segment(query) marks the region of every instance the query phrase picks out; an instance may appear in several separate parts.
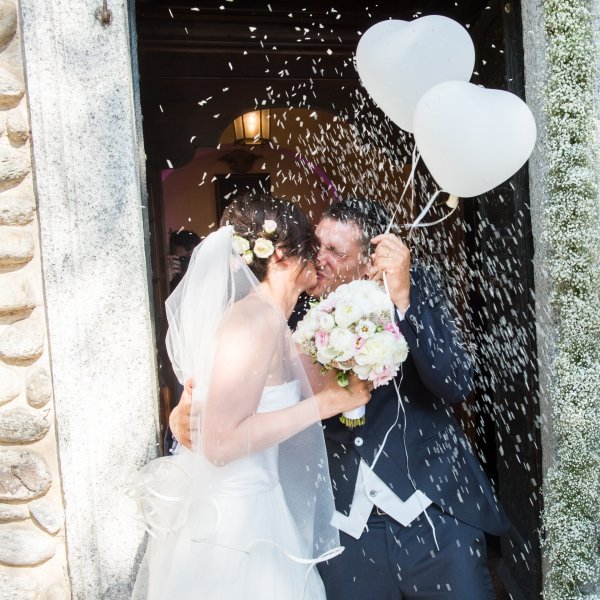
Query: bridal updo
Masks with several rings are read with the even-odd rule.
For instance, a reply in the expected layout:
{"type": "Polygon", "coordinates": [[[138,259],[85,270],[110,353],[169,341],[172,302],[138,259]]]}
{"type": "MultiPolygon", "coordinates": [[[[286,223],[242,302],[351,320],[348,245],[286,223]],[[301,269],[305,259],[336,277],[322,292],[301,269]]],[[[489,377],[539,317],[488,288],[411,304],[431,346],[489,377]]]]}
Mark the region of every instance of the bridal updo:
{"type": "MultiPolygon", "coordinates": [[[[221,219],[221,226],[228,225],[233,226],[235,235],[247,240],[251,249],[255,246],[256,241],[261,238],[271,241],[274,248],[281,249],[286,257],[296,257],[304,261],[314,261],[318,250],[318,242],[312,225],[307,216],[297,205],[266,194],[247,193],[238,196],[227,206],[221,219]],[[277,226],[272,232],[274,222],[277,226]]],[[[249,267],[260,282],[266,277],[270,259],[255,255],[250,257],[249,267]]]]}

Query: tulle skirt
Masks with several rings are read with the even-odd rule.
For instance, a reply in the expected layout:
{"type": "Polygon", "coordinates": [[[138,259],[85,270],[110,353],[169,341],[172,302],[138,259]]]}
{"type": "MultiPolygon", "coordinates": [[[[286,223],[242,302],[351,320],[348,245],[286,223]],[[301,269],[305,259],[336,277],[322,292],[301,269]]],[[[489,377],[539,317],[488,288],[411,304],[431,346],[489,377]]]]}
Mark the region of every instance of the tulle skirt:
{"type": "Polygon", "coordinates": [[[295,561],[289,556],[302,557],[307,555],[279,483],[275,482],[271,488],[247,495],[216,495],[198,505],[189,506],[189,516],[176,532],[149,538],[148,547],[139,572],[133,595],[133,600],[325,600],[325,591],[316,566],[295,561]],[[207,518],[211,523],[212,531],[207,533],[207,518]]]}

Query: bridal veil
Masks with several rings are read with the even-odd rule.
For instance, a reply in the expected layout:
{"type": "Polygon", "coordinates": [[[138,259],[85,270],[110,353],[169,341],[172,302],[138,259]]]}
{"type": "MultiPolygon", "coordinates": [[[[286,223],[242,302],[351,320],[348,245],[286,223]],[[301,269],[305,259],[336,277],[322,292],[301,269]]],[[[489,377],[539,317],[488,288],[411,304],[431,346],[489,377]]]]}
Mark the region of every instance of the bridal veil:
{"type": "MultiPolygon", "coordinates": [[[[330,523],[335,510],[322,428],[318,418],[318,408],[281,309],[266,298],[258,281],[232,245],[233,228],[226,225],[207,237],[194,251],[187,272],[166,303],[169,326],[166,345],[177,377],[182,384],[191,377],[194,382],[191,437],[193,450],[153,461],[140,472],[133,487],[143,523],[151,537],[146,560],[152,560],[152,546],[162,558],[155,589],[160,589],[160,582],[177,577],[178,565],[186,559],[180,548],[201,548],[209,558],[216,551],[227,551],[235,565],[265,545],[285,559],[306,565],[307,572],[314,563],[333,557],[340,551],[338,531],[330,523]],[[273,507],[268,519],[292,522],[296,535],[289,533],[280,537],[263,535],[261,527],[250,517],[232,527],[229,521],[237,519],[241,512],[227,512],[232,498],[248,495],[258,499],[260,492],[275,487],[282,490],[285,501],[273,507]],[[295,418],[289,408],[299,403],[314,416],[307,427],[295,418]],[[181,546],[181,535],[191,538],[193,546],[181,546]]],[[[210,569],[210,560],[196,567],[210,569]]],[[[150,563],[150,578],[155,567],[150,563]]],[[[151,597],[161,598],[160,592],[151,597]]]]}

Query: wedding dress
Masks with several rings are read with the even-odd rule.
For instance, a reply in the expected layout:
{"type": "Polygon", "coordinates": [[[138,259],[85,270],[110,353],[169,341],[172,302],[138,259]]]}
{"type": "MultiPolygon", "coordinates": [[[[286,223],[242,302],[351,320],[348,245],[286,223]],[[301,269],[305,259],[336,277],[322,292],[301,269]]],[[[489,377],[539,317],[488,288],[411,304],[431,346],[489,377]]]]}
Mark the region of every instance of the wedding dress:
{"type": "Polygon", "coordinates": [[[325,600],[325,592],[315,564],[340,553],[338,531],[329,524],[335,511],[322,430],[317,418],[308,426],[298,424],[298,415],[316,410],[315,402],[282,314],[259,294],[256,280],[238,255],[231,250],[231,228],[223,228],[207,238],[195,251],[178,295],[176,290],[170,306],[169,352],[180,381],[193,375],[195,383],[192,412],[199,417],[192,431],[193,451],[180,446],[175,455],[150,462],[132,483],[132,494],[137,500],[142,522],[150,535],[133,594],[134,600],[325,600]],[[223,412],[236,412],[245,426],[234,435],[215,426],[223,412]]]}
{"type": "MultiPolygon", "coordinates": [[[[205,462],[206,471],[219,470],[210,474],[211,488],[198,505],[189,506],[189,516],[182,528],[169,536],[176,538],[170,543],[152,541],[148,549],[146,570],[138,579],[134,598],[190,600],[208,599],[221,600],[301,600],[325,600],[325,592],[317,570],[312,565],[295,561],[289,556],[304,557],[308,553],[288,506],[278,475],[278,447],[274,446],[255,454],[232,462],[221,468],[205,462]]],[[[265,387],[258,410],[264,412],[286,407],[300,400],[298,382],[291,382],[275,387],[265,387]]],[[[182,448],[178,454],[169,459],[178,464],[186,474],[192,475],[195,461],[191,450],[182,448]]]]}

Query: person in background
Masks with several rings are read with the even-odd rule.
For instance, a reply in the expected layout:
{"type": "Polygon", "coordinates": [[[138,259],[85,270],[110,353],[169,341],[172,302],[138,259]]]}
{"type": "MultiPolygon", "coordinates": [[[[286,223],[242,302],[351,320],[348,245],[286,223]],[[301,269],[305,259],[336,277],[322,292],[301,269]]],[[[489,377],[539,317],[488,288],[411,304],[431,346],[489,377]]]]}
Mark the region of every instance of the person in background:
{"type": "MultiPolygon", "coordinates": [[[[193,250],[202,240],[195,232],[183,229],[177,231],[169,231],[169,253],[167,256],[167,263],[169,286],[169,293],[173,292],[185,274],[187,270],[193,250]]],[[[161,387],[169,400],[164,400],[169,408],[177,405],[182,392],[183,388],[173,377],[170,363],[167,360],[164,369],[169,375],[169,379],[173,379],[176,384],[175,389],[170,391],[168,384],[161,377],[161,387]],[[175,401],[171,404],[171,395],[175,401]]],[[[174,441],[171,430],[168,426],[163,441],[163,450],[164,454],[170,454],[174,447],[174,441]]]]}
{"type": "Polygon", "coordinates": [[[171,231],[169,234],[169,254],[167,257],[168,274],[170,291],[172,292],[181,280],[187,269],[194,248],[200,243],[201,239],[195,232],[183,229],[176,232],[171,231]]]}

